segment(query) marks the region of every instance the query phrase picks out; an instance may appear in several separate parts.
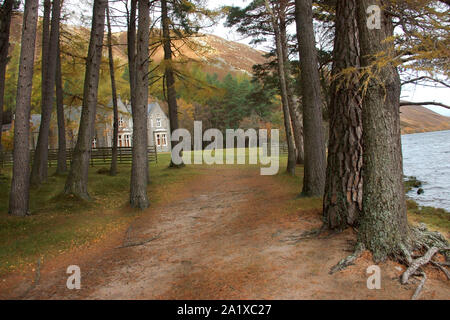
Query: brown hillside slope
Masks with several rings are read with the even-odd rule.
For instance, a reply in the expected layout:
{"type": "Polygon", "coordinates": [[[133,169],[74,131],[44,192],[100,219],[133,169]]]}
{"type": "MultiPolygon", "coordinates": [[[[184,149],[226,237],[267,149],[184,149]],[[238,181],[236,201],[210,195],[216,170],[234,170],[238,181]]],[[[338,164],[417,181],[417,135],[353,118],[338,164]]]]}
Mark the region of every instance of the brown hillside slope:
{"type": "Polygon", "coordinates": [[[402,134],[408,134],[415,133],[436,131],[445,130],[450,130],[450,117],[443,116],[424,107],[420,106],[405,106],[401,108],[401,120],[402,134]]]}
{"type": "MultiPolygon", "coordinates": [[[[221,76],[231,73],[235,74],[240,73],[251,75],[252,71],[253,65],[268,62],[264,56],[264,52],[257,50],[247,45],[235,42],[229,41],[217,36],[208,34],[204,34],[191,38],[188,42],[177,41],[173,41],[174,47],[180,51],[173,54],[178,58],[192,60],[203,64],[203,69],[205,73],[216,73],[221,76]]],[[[159,47],[152,56],[152,60],[157,63],[163,60],[164,54],[162,47],[159,47]]],[[[126,46],[118,46],[115,51],[118,57],[122,59],[126,59],[126,46]]],[[[115,36],[118,43],[123,44],[127,43],[126,33],[116,33],[115,36]]]]}
{"type": "MultiPolygon", "coordinates": [[[[226,40],[214,35],[205,34],[192,38],[187,44],[180,41],[174,41],[174,47],[178,49],[179,53],[175,52],[176,56],[185,58],[203,63],[202,67],[205,73],[216,73],[220,76],[224,76],[228,73],[236,74],[240,73],[251,74],[253,65],[267,62],[263,52],[255,49],[247,45],[226,40]]],[[[121,60],[125,63],[127,60],[126,48],[127,40],[126,32],[114,33],[115,42],[114,53],[116,58],[121,60]]],[[[18,13],[14,15],[11,28],[11,43],[20,43],[22,21],[22,15],[18,13]]],[[[63,25],[62,40],[67,42],[71,33],[79,35],[82,34],[88,42],[89,34],[89,30],[85,28],[63,25]]],[[[157,63],[163,59],[163,49],[161,47],[153,53],[152,60],[157,63]]],[[[39,57],[41,44],[41,33],[38,27],[36,50],[36,60],[39,57]]]]}
{"type": "MultiPolygon", "coordinates": [[[[226,40],[214,35],[203,35],[192,39],[193,45],[185,45],[176,41],[175,46],[179,48],[182,55],[190,59],[202,62],[202,70],[206,73],[216,73],[220,76],[224,76],[228,73],[239,74],[251,74],[253,65],[265,63],[264,52],[255,49],[246,45],[226,40]]],[[[438,114],[426,108],[419,106],[406,106],[401,109],[402,114],[401,117],[402,133],[404,134],[445,130],[450,130],[450,118],[438,114]]],[[[125,32],[114,34],[117,45],[114,48],[115,57],[126,63],[127,59],[126,50],[127,37],[125,32]]],[[[16,14],[13,19],[11,30],[11,42],[16,43],[20,42],[20,35],[22,20],[21,14],[16,14]]],[[[84,34],[87,40],[89,36],[89,30],[82,28],[64,25],[64,38],[70,38],[69,34],[84,34]]],[[[162,61],[163,56],[162,48],[158,48],[152,58],[156,62],[162,61]]],[[[36,58],[40,56],[41,36],[40,31],[38,31],[37,38],[36,58]]]]}

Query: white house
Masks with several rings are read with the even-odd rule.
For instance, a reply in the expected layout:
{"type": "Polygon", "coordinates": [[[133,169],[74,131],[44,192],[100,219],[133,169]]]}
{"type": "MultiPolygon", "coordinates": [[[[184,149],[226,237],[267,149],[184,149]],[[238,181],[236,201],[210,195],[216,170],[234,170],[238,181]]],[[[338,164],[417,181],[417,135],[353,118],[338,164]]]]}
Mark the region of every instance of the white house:
{"type": "MultiPolygon", "coordinates": [[[[153,102],[148,104],[148,142],[149,146],[156,146],[158,152],[170,152],[171,148],[170,133],[170,121],[165,113],[157,102],[153,102]]],[[[113,133],[113,121],[112,100],[107,108],[103,108],[98,111],[96,130],[93,143],[93,147],[112,147],[113,133]]],[[[119,126],[118,147],[132,147],[133,125],[131,105],[125,105],[119,96],[118,102],[119,120],[119,126]]]]}
{"type": "MultiPolygon", "coordinates": [[[[148,146],[156,146],[158,152],[171,152],[170,126],[170,122],[167,116],[160,106],[158,102],[153,102],[148,104],[148,146]]],[[[112,100],[107,107],[101,106],[97,106],[97,112],[95,130],[92,143],[92,148],[111,148],[113,141],[113,126],[114,122],[112,100]]],[[[133,123],[131,105],[125,105],[119,96],[118,100],[119,126],[118,147],[132,147],[133,129],[133,123]]],[[[64,111],[66,123],[66,139],[68,148],[74,148],[76,143],[82,107],[66,107],[64,111]]],[[[40,115],[32,115],[31,119],[33,131],[30,143],[30,147],[34,149],[36,145],[41,117],[40,115]]],[[[58,148],[56,130],[51,130],[51,136],[56,136],[50,139],[50,148],[54,149],[58,148]]],[[[56,122],[52,120],[52,128],[56,129],[56,122]]]]}

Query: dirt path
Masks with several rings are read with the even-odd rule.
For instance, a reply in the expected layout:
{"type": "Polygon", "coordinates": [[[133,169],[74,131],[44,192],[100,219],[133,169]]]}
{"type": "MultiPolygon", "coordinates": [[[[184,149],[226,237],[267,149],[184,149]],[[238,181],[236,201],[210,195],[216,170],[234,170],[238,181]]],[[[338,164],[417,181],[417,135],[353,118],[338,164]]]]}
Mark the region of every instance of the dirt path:
{"type": "MultiPolygon", "coordinates": [[[[177,200],[151,208],[147,214],[133,223],[125,237],[110,239],[108,245],[93,249],[89,253],[75,254],[47,268],[43,267],[40,284],[27,292],[25,284],[6,295],[30,299],[301,299],[410,299],[416,285],[401,286],[397,278],[401,273],[400,266],[390,262],[380,265],[382,272],[382,290],[367,290],[366,268],[372,264],[369,255],[359,259],[355,265],[340,273],[332,276],[328,274],[330,268],[351,251],[355,235],[350,231],[326,240],[311,240],[294,245],[284,241],[287,236],[320,226],[320,211],[301,209],[293,210],[286,205],[295,198],[295,191],[289,191],[277,177],[264,177],[259,175],[259,171],[247,169],[209,169],[206,174],[200,175],[177,195],[177,200]],[[69,291],[66,287],[67,276],[65,272],[68,265],[80,265],[82,274],[82,291],[69,291]],[[159,236],[159,238],[145,245],[127,248],[117,249],[121,245],[142,241],[159,236]]],[[[432,299],[450,299],[450,289],[444,275],[429,268],[429,279],[421,298],[432,299]]]]}

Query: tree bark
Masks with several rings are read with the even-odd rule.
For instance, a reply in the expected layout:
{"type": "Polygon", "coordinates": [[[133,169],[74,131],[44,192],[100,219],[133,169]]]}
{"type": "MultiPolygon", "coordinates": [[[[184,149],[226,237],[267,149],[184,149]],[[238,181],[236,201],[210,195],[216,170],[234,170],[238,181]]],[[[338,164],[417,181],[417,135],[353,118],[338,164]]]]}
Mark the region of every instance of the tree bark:
{"type": "Polygon", "coordinates": [[[270,17],[272,26],[275,34],[275,38],[277,54],[277,64],[280,83],[285,128],[288,147],[288,157],[287,172],[292,175],[295,175],[295,171],[297,162],[297,157],[295,149],[295,143],[292,128],[292,122],[289,108],[288,85],[286,79],[286,74],[285,57],[283,53],[283,47],[280,29],[279,22],[268,0],[265,0],[265,7],[270,17]]]}
{"type": "Polygon", "coordinates": [[[136,20],[137,4],[137,0],[131,0],[131,6],[129,14],[128,29],[127,35],[128,41],[128,55],[129,65],[130,87],[130,91],[131,89],[130,96],[131,104],[134,105],[136,98],[136,20]]]}
{"type": "MultiPolygon", "coordinates": [[[[161,0],[161,16],[162,24],[164,56],[165,72],[165,85],[169,110],[170,127],[172,133],[179,128],[178,109],[176,97],[175,83],[175,79],[172,62],[172,49],[171,45],[170,24],[169,14],[168,9],[167,0],[161,0]]],[[[185,164],[176,165],[171,161],[170,167],[181,167],[185,164]]],[[[172,149],[176,147],[178,143],[176,142],[172,142],[172,149]]]]}
{"type": "Polygon", "coordinates": [[[113,133],[112,150],[112,154],[110,172],[110,176],[116,176],[117,174],[118,143],[118,127],[119,127],[117,94],[115,78],[114,59],[113,52],[112,35],[112,31],[110,18],[109,5],[106,10],[106,14],[108,31],[108,48],[109,64],[111,83],[112,92],[113,112],[113,133]]]}
{"type": "Polygon", "coordinates": [[[133,109],[133,156],[130,195],[130,203],[133,208],[145,209],[149,207],[149,201],[147,193],[148,177],[147,178],[148,168],[148,134],[147,130],[148,122],[148,94],[149,46],[149,30],[150,26],[149,5],[148,0],[139,0],[139,17],[137,50],[136,69],[136,104],[132,105],[133,109]]]}
{"type": "Polygon", "coordinates": [[[67,153],[66,132],[65,127],[64,104],[63,81],[62,76],[61,55],[60,48],[60,42],[58,41],[57,55],[56,78],[56,98],[57,114],[58,136],[58,144],[57,169],[56,174],[59,175],[65,174],[67,171],[67,153]]]}
{"type": "Polygon", "coordinates": [[[92,142],[95,126],[98,91],[99,75],[102,53],[105,22],[105,13],[107,0],[94,0],[92,26],[86,68],[83,98],[83,103],[80,124],[77,141],[74,151],[72,163],[65,187],[65,193],[74,195],[82,199],[90,200],[88,189],[88,182],[89,164],[92,147],[92,142]]]}
{"type": "Polygon", "coordinates": [[[381,29],[370,30],[367,26],[367,17],[366,10],[371,5],[377,5],[381,8],[385,8],[387,1],[374,0],[358,0],[358,18],[359,39],[361,51],[361,68],[368,68],[377,73],[377,77],[366,78],[362,79],[367,85],[365,94],[363,98],[363,146],[364,150],[363,159],[363,211],[359,231],[359,241],[367,247],[373,254],[375,262],[383,261],[390,256],[394,256],[400,252],[400,246],[408,242],[409,234],[407,220],[405,194],[403,182],[403,172],[399,108],[401,87],[397,68],[392,63],[376,69],[371,66],[375,59],[375,55],[381,52],[388,53],[394,51],[393,42],[385,40],[393,36],[393,25],[388,15],[383,10],[381,29]]]}
{"type": "Polygon", "coordinates": [[[333,79],[331,90],[331,101],[329,109],[330,126],[328,154],[328,163],[325,190],[324,205],[324,221],[327,227],[332,230],[343,230],[350,226],[356,226],[362,210],[362,190],[363,186],[362,173],[362,103],[359,91],[359,79],[356,73],[360,66],[359,59],[360,55],[358,33],[356,18],[356,6],[357,0],[337,1],[336,11],[335,32],[332,75],[333,79]],[[342,75],[343,70],[354,68],[356,72],[349,75],[342,75]]]}
{"type": "Polygon", "coordinates": [[[287,1],[285,0],[280,2],[280,21],[279,25],[281,42],[282,48],[285,71],[285,76],[287,91],[290,115],[295,143],[296,154],[297,160],[297,164],[304,164],[304,152],[303,129],[303,120],[301,112],[299,111],[299,107],[295,100],[294,90],[292,84],[290,80],[291,74],[291,64],[289,58],[287,35],[286,15],[286,11],[287,1]]]}
{"type": "Polygon", "coordinates": [[[59,28],[61,8],[60,0],[53,0],[52,8],[51,29],[46,51],[43,50],[42,63],[43,61],[42,70],[43,74],[42,81],[41,121],[40,126],[38,140],[34,158],[31,176],[31,183],[34,185],[39,185],[46,181],[48,176],[48,162],[49,136],[54,98],[56,75],[56,69],[58,49],[59,33],[59,28]]]}
{"type": "Polygon", "coordinates": [[[322,111],[322,100],[321,87],[318,66],[318,61],[313,24],[312,7],[312,0],[295,0],[295,11],[299,49],[301,73],[302,98],[304,133],[305,165],[304,172],[303,195],[310,197],[323,195],[325,183],[326,161],[324,134],[322,111]]]}
{"type": "Polygon", "coordinates": [[[9,214],[16,216],[27,216],[29,208],[29,175],[30,171],[29,167],[30,153],[29,147],[30,131],[30,118],[31,102],[32,84],[34,67],[35,45],[39,4],[38,0],[26,0],[23,19],[20,62],[16,104],[14,136],[14,148],[13,175],[11,185],[9,208],[9,214]]]}
{"type": "Polygon", "coordinates": [[[14,0],[5,0],[3,4],[0,8],[0,158],[2,155],[2,136],[3,114],[4,102],[5,80],[6,69],[8,62],[9,41],[11,21],[14,3],[14,0]]]}

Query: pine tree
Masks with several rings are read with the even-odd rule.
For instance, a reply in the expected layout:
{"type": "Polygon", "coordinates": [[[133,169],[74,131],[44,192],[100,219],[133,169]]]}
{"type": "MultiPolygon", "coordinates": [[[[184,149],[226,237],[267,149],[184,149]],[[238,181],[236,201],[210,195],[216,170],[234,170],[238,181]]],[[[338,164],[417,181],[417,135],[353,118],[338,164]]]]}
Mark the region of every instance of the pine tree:
{"type": "MultiPolygon", "coordinates": [[[[41,120],[38,139],[33,164],[31,175],[31,183],[35,185],[39,185],[47,180],[48,172],[48,162],[49,136],[52,112],[54,103],[54,98],[56,78],[56,69],[58,49],[61,7],[60,0],[53,0],[52,6],[51,29],[47,37],[47,24],[44,20],[43,38],[44,36],[42,59],[42,73],[43,71],[42,81],[41,120]]],[[[49,5],[46,0],[46,10],[49,5]]]]}
{"type": "Polygon", "coordinates": [[[22,33],[19,77],[17,91],[14,135],[13,172],[10,195],[9,210],[10,214],[16,216],[27,216],[29,208],[29,172],[30,154],[29,150],[30,124],[31,97],[34,66],[35,44],[39,4],[37,0],[25,0],[25,6],[22,33]]]}
{"type": "Polygon", "coordinates": [[[358,33],[356,19],[356,0],[338,1],[336,5],[335,39],[334,43],[331,99],[329,108],[330,130],[328,153],[328,163],[325,190],[324,205],[324,221],[329,230],[342,230],[349,226],[356,226],[362,210],[362,189],[363,185],[362,174],[362,104],[359,89],[359,78],[357,71],[360,67],[360,55],[358,33]]]}
{"type": "Polygon", "coordinates": [[[149,44],[149,31],[150,27],[149,4],[148,0],[138,0],[139,10],[137,46],[136,65],[136,103],[132,105],[133,111],[133,158],[131,180],[130,203],[133,208],[146,209],[150,205],[147,193],[148,177],[148,138],[147,134],[148,118],[148,96],[149,44]]]}
{"type": "Polygon", "coordinates": [[[2,135],[3,113],[4,102],[5,86],[5,78],[6,68],[8,63],[9,43],[10,28],[13,9],[16,4],[14,0],[5,0],[0,7],[0,158],[2,155],[2,135]]]}
{"type": "Polygon", "coordinates": [[[92,24],[88,55],[87,59],[85,77],[83,97],[83,103],[77,142],[73,154],[72,163],[65,187],[65,193],[74,195],[82,199],[90,200],[88,189],[88,183],[89,163],[91,154],[92,142],[96,117],[96,112],[98,92],[99,73],[102,54],[105,20],[105,12],[107,4],[107,0],[94,0],[92,24]]]}
{"type": "Polygon", "coordinates": [[[325,147],[322,111],[322,100],[320,80],[318,68],[318,61],[313,23],[312,4],[312,0],[295,0],[295,11],[300,61],[303,115],[304,131],[305,161],[303,189],[302,194],[309,197],[318,196],[323,196],[325,183],[326,161],[325,147]]]}

